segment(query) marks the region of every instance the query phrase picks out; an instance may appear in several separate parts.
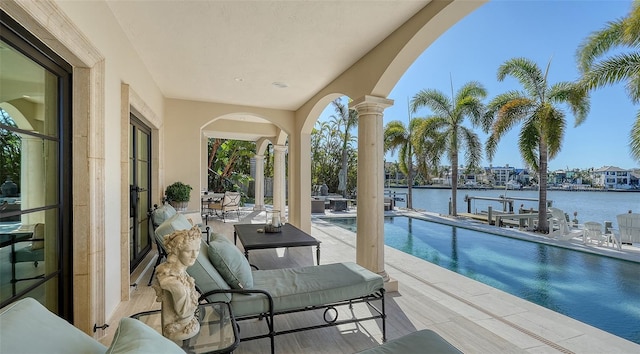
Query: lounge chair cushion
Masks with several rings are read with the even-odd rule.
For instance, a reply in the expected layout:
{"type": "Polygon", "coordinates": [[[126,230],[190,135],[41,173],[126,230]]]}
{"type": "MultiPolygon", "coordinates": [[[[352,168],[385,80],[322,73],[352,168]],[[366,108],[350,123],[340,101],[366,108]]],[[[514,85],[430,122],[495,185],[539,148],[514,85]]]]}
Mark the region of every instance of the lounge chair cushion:
{"type": "Polygon", "coordinates": [[[420,330],[396,339],[388,341],[382,345],[359,352],[358,354],[384,354],[407,353],[463,353],[453,346],[433,331],[429,330],[420,330]]]}
{"type": "Polygon", "coordinates": [[[225,236],[219,236],[211,241],[207,250],[209,259],[216,269],[231,288],[240,289],[249,289],[253,287],[253,279],[250,265],[245,257],[236,246],[229,241],[225,236]]]}
{"type": "Polygon", "coordinates": [[[166,203],[161,206],[153,211],[153,221],[154,225],[159,225],[171,217],[177,214],[177,211],[170,204],[166,203]]]}
{"type": "Polygon", "coordinates": [[[67,353],[71,352],[82,353],[105,353],[106,347],[65,320],[57,316],[33,298],[25,298],[0,309],[0,353],[67,353]]]}
{"type": "Polygon", "coordinates": [[[182,230],[190,230],[193,226],[186,217],[182,214],[178,213],[166,220],[156,228],[155,233],[156,237],[163,241],[164,237],[177,231],[182,230]]]}
{"type": "Polygon", "coordinates": [[[138,320],[126,317],[121,319],[113,340],[106,354],[145,354],[168,353],[183,354],[184,352],[177,344],[163,336],[155,330],[138,320]]]}
{"type": "MultiPolygon", "coordinates": [[[[358,298],[365,294],[372,294],[384,287],[382,277],[352,262],[345,262],[297,268],[258,270],[253,272],[254,288],[268,291],[274,297],[274,311],[280,311],[303,308],[309,306],[320,306],[348,299],[358,298]]],[[[234,315],[239,316],[262,313],[267,311],[268,305],[265,296],[258,294],[233,294],[231,303],[234,315]]]]}
{"type": "MultiPolygon", "coordinates": [[[[228,290],[230,287],[218,272],[209,259],[208,254],[208,246],[206,242],[202,241],[199,253],[194,264],[187,268],[187,273],[194,278],[199,289],[203,293],[214,290],[228,290]]],[[[207,297],[211,302],[216,301],[230,302],[232,296],[228,293],[223,294],[217,294],[207,297]]]]}

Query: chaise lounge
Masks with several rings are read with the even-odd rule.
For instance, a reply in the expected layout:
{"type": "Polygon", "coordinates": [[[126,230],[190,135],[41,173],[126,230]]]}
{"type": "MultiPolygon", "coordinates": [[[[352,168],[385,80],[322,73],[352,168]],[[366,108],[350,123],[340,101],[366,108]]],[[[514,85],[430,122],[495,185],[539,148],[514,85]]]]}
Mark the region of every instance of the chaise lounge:
{"type": "MultiPolygon", "coordinates": [[[[382,326],[382,339],[385,343],[366,350],[361,353],[411,353],[415,352],[460,353],[455,347],[431,330],[421,330],[390,341],[386,343],[386,316],[384,299],[385,291],[382,277],[352,262],[346,262],[304,267],[252,271],[248,261],[231,241],[222,235],[213,234],[211,239],[202,240],[197,262],[186,270],[195,280],[196,285],[201,294],[200,301],[205,302],[227,301],[237,322],[254,319],[264,320],[267,332],[240,338],[240,342],[269,338],[271,353],[275,353],[275,337],[280,335],[362,321],[380,319],[382,326]],[[314,310],[323,311],[324,322],[280,331],[276,325],[276,318],[281,315],[314,310]],[[371,315],[358,318],[338,319],[337,306],[347,306],[351,308],[356,303],[364,303],[371,309],[371,315]]],[[[167,234],[192,227],[190,222],[181,214],[175,214],[159,208],[152,217],[154,221],[162,223],[155,230],[155,239],[161,242],[167,234]]]]}
{"type": "MultiPolygon", "coordinates": [[[[270,338],[271,352],[275,353],[275,336],[320,328],[381,318],[383,340],[386,339],[384,296],[385,291],[382,277],[352,262],[347,262],[305,267],[252,271],[247,259],[235,245],[224,236],[213,234],[210,242],[202,241],[200,251],[195,264],[186,270],[195,280],[196,285],[201,294],[201,301],[207,302],[222,301],[230,303],[234,316],[238,322],[253,319],[263,319],[267,327],[266,333],[240,338],[241,341],[270,338]],[[312,310],[324,310],[324,323],[279,331],[274,320],[279,315],[312,310]],[[336,306],[352,306],[357,303],[366,303],[372,311],[371,316],[339,320],[336,306]],[[374,301],[379,301],[379,306],[374,305],[374,301]]],[[[166,236],[176,231],[191,228],[190,224],[182,214],[176,214],[162,223],[156,230],[156,239],[161,240],[166,236]]]]}

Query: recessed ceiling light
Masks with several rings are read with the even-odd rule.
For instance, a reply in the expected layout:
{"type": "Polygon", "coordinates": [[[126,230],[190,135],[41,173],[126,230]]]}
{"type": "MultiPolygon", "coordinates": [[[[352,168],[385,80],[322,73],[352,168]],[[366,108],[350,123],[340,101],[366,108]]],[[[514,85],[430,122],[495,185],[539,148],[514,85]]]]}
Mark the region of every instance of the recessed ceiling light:
{"type": "Polygon", "coordinates": [[[273,82],[272,85],[273,86],[277,88],[287,88],[288,86],[289,85],[283,82],[273,82]]]}
{"type": "Polygon", "coordinates": [[[244,80],[244,79],[240,77],[236,77],[233,79],[237,82],[243,82],[244,80]]]}

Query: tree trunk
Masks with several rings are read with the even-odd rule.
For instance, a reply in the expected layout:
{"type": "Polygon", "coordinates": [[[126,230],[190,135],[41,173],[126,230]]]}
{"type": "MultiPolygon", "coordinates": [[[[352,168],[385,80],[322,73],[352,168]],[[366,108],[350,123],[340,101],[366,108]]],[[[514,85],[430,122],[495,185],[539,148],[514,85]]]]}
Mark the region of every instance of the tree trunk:
{"type": "Polygon", "coordinates": [[[222,143],[222,140],[217,138],[215,138],[213,143],[212,144],[211,150],[209,155],[208,168],[211,169],[212,167],[213,162],[217,153],[218,148],[219,148],[222,143]]]}
{"type": "Polygon", "coordinates": [[[412,204],[412,186],[413,182],[412,169],[412,152],[410,146],[409,149],[407,168],[407,205],[406,203],[407,209],[413,209],[412,204]]]}
{"type": "Polygon", "coordinates": [[[452,197],[451,204],[452,208],[451,213],[452,216],[457,216],[457,193],[458,171],[458,152],[454,151],[452,154],[451,164],[452,162],[451,171],[452,178],[451,185],[451,193],[452,197]]]}
{"type": "Polygon", "coordinates": [[[549,233],[549,226],[547,218],[547,177],[548,155],[547,146],[545,142],[541,138],[539,145],[540,149],[539,174],[539,187],[538,226],[537,231],[543,233],[549,233]]]}
{"type": "Polygon", "coordinates": [[[344,175],[344,189],[342,192],[343,197],[346,198],[347,196],[348,177],[347,168],[347,149],[346,140],[344,146],[343,144],[342,159],[342,166],[341,171],[344,175]]]}

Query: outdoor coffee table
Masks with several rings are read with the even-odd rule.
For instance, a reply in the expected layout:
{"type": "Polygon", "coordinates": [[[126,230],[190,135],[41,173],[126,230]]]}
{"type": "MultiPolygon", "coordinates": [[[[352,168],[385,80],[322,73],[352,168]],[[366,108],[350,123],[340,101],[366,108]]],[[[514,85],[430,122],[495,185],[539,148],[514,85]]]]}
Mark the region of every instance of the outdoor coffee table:
{"type": "Polygon", "coordinates": [[[250,250],[281,248],[309,246],[316,246],[316,250],[317,264],[320,265],[320,244],[321,242],[291,224],[285,224],[281,226],[281,232],[271,233],[258,232],[259,228],[264,230],[265,224],[236,224],[234,227],[234,244],[237,244],[237,239],[239,238],[245,250],[245,255],[248,259],[250,250]]]}
{"type": "MultiPolygon", "coordinates": [[[[196,336],[182,341],[174,341],[187,353],[230,353],[237,347],[240,342],[235,321],[229,303],[223,302],[214,302],[198,305],[196,312],[196,316],[200,324],[200,331],[196,336]]],[[[155,310],[138,313],[130,317],[141,321],[162,334],[161,314],[161,310],[155,310]]]]}

